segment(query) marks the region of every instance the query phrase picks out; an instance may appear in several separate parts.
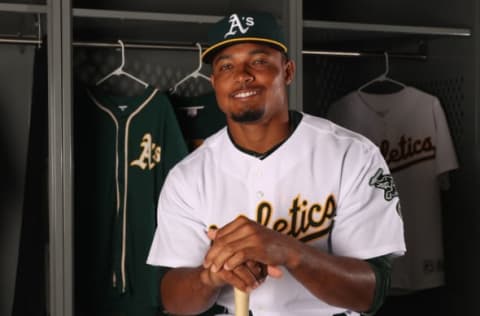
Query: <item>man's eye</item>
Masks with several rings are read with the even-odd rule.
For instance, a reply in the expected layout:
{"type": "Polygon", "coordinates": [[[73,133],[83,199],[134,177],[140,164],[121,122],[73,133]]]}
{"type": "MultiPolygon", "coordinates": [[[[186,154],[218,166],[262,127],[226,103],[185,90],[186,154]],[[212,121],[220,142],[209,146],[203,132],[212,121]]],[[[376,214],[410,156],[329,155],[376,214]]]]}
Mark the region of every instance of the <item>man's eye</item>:
{"type": "Polygon", "coordinates": [[[224,65],[220,65],[219,68],[220,71],[224,71],[228,70],[232,68],[231,64],[222,64],[224,65]]]}
{"type": "Polygon", "coordinates": [[[267,63],[267,61],[263,59],[257,59],[253,61],[253,64],[256,65],[262,65],[267,63]]]}

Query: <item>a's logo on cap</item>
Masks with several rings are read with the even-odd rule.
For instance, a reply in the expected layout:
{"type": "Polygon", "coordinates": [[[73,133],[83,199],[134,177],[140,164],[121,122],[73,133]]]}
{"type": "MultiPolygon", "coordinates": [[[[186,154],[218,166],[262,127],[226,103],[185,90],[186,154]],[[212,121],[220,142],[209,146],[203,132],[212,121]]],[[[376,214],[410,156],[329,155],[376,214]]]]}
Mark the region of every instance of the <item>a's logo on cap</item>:
{"type": "Polygon", "coordinates": [[[228,32],[224,35],[224,39],[228,36],[237,34],[237,31],[240,31],[240,33],[244,34],[248,31],[250,27],[254,25],[254,18],[252,17],[240,17],[236,14],[232,14],[229,18],[230,28],[228,32]]]}

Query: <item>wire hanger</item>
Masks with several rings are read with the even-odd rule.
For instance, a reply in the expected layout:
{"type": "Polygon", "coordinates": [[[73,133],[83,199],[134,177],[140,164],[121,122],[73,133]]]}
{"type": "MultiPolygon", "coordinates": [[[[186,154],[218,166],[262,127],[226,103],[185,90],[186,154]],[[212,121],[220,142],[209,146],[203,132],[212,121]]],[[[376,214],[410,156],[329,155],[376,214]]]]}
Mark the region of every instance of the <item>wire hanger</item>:
{"type": "Polygon", "coordinates": [[[176,83],[174,87],[169,91],[174,94],[177,90],[177,88],[187,80],[191,78],[195,78],[200,77],[210,81],[209,77],[200,72],[201,69],[203,64],[201,58],[202,53],[202,49],[201,45],[197,41],[196,45],[198,48],[198,52],[199,52],[198,56],[199,60],[197,69],[196,69],[191,73],[187,75],[182,79],[176,83]]]}
{"type": "Polygon", "coordinates": [[[147,83],[127,72],[123,70],[125,63],[125,48],[124,44],[122,40],[118,40],[119,43],[121,47],[121,65],[116,69],[98,81],[97,81],[96,85],[98,86],[99,85],[114,75],[118,76],[119,75],[123,75],[128,77],[136,81],[144,86],[145,88],[149,86],[147,83]]]}
{"type": "Polygon", "coordinates": [[[364,84],[359,88],[358,87],[358,91],[362,91],[366,88],[376,83],[383,82],[387,82],[392,83],[398,86],[402,89],[406,87],[404,83],[397,81],[389,77],[388,78],[389,68],[389,60],[388,53],[384,51],[385,61],[385,72],[381,74],[381,75],[369,81],[364,84]]]}

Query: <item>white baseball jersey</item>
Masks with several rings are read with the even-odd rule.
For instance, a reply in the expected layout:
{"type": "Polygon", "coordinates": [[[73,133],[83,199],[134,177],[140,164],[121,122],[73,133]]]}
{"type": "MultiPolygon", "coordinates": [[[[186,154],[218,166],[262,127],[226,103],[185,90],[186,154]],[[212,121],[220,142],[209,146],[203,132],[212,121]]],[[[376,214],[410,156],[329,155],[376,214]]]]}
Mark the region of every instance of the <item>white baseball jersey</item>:
{"type": "MultiPolygon", "coordinates": [[[[301,121],[291,136],[272,153],[263,159],[259,159],[240,150],[232,142],[225,127],[210,137],[196,150],[175,166],[170,172],[160,195],[158,209],[158,225],[148,258],[148,264],[175,267],[195,267],[201,265],[210,243],[204,231],[211,225],[223,226],[242,214],[265,226],[296,238],[320,250],[343,256],[348,256],[365,259],[392,253],[400,255],[405,251],[402,220],[398,213],[398,196],[387,165],[377,147],[368,139],[321,118],[303,114],[301,121]]],[[[346,310],[328,305],[315,297],[285,270],[281,279],[270,278],[250,294],[250,308],[255,316],[329,316],[346,310]]],[[[217,303],[227,307],[230,311],[234,310],[233,290],[227,287],[222,290],[217,303]]]]}
{"type": "Polygon", "coordinates": [[[407,252],[402,258],[395,260],[392,275],[392,287],[407,290],[417,290],[440,286],[444,284],[441,205],[438,175],[457,168],[458,164],[446,119],[438,98],[412,87],[407,87],[396,93],[390,94],[371,94],[355,91],[348,94],[333,104],[327,117],[341,125],[366,136],[379,146],[391,170],[400,195],[402,206],[402,214],[405,225],[407,252]]]}

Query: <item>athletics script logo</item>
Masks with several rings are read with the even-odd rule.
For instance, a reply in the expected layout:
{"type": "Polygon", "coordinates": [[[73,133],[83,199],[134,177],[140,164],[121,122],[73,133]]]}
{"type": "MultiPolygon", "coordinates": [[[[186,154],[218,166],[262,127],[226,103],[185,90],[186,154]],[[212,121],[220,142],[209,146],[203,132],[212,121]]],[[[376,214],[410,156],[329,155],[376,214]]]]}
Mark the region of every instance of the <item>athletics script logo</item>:
{"type": "Polygon", "coordinates": [[[391,172],[395,172],[409,167],[427,160],[431,160],[435,158],[436,152],[436,148],[434,145],[431,137],[420,138],[416,139],[408,136],[402,135],[397,144],[388,140],[383,140],[379,147],[389,166],[391,172]]]}
{"type": "Polygon", "coordinates": [[[330,232],[333,226],[333,219],[336,213],[337,204],[334,195],[330,194],[323,204],[316,202],[311,202],[303,198],[299,195],[294,198],[288,212],[290,218],[274,218],[275,211],[272,203],[267,201],[261,202],[257,207],[257,217],[256,221],[260,224],[266,227],[270,227],[274,230],[291,236],[301,241],[306,242],[325,236],[330,232]]]}
{"type": "Polygon", "coordinates": [[[230,28],[228,32],[224,35],[224,39],[225,38],[229,36],[237,34],[238,30],[241,34],[245,34],[248,31],[251,26],[254,26],[254,18],[252,17],[240,17],[236,14],[232,14],[229,18],[230,28]]]}

